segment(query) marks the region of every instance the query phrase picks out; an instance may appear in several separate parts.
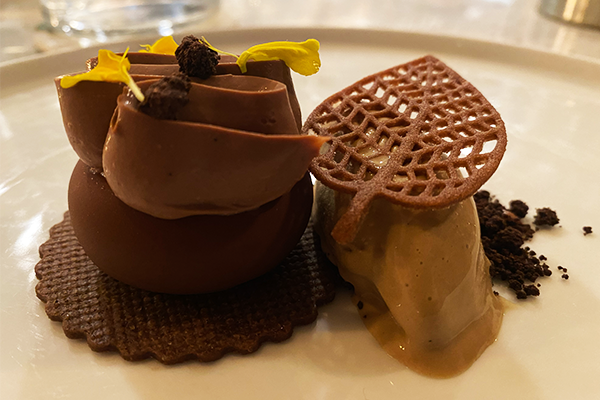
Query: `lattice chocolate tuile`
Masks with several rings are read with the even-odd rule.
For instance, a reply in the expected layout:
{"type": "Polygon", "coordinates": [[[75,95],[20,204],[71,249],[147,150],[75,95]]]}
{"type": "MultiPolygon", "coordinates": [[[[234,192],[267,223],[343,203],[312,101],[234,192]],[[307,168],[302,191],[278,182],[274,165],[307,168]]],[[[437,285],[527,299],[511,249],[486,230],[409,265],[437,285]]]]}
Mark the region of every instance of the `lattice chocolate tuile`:
{"type": "Polygon", "coordinates": [[[366,77],[328,98],[312,112],[304,125],[302,133],[330,137],[330,141],[311,163],[310,170],[322,183],[338,191],[355,194],[352,203],[333,229],[332,236],[342,245],[352,241],[372,200],[381,197],[395,204],[418,209],[443,208],[473,195],[497,169],[507,144],[505,126],[499,114],[475,87],[435,57],[426,56],[366,77]]]}

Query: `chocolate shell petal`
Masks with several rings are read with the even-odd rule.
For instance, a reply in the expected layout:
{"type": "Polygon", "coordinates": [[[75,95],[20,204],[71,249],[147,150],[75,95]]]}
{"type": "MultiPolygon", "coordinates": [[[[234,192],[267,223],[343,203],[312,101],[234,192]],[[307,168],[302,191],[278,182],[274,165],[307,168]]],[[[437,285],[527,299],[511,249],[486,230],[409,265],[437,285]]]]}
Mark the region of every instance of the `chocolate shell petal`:
{"type": "MultiPolygon", "coordinates": [[[[183,121],[204,123],[229,128],[264,134],[284,134],[295,135],[299,134],[294,117],[291,110],[286,85],[273,80],[250,76],[220,75],[204,80],[199,80],[193,84],[188,96],[189,103],[178,112],[177,119],[183,121]]],[[[139,82],[140,88],[144,91],[153,83],[157,82],[157,79],[139,82]]]]}
{"type": "Polygon", "coordinates": [[[63,122],[67,136],[71,145],[81,160],[90,167],[102,168],[102,151],[109,127],[111,117],[115,109],[115,100],[123,92],[123,86],[119,83],[91,81],[83,81],[68,89],[63,89],[60,85],[61,77],[56,77],[55,81],[63,122]]]}
{"type": "Polygon", "coordinates": [[[131,207],[159,218],[172,219],[201,214],[229,215],[253,209],[277,198],[290,190],[304,175],[310,162],[327,138],[304,135],[264,135],[199,123],[156,119],[136,110],[131,103],[131,97],[121,95],[118,101],[118,111],[113,118],[103,153],[103,162],[106,179],[116,196],[131,207]]]}
{"type": "MultiPolygon", "coordinates": [[[[288,94],[290,103],[299,131],[302,126],[302,122],[300,106],[296,96],[290,70],[284,62],[280,60],[273,60],[269,61],[248,61],[246,65],[247,69],[246,76],[252,76],[268,78],[285,84],[288,90],[288,94]]],[[[226,74],[243,75],[233,56],[221,56],[221,60],[217,67],[217,75],[226,74]]]]}
{"type": "MultiPolygon", "coordinates": [[[[89,166],[102,169],[102,151],[112,116],[115,110],[117,98],[123,91],[124,85],[117,82],[83,81],[70,88],[65,89],[60,86],[61,75],[55,81],[64,126],[70,143],[81,160],[89,166]]],[[[160,78],[160,75],[146,75],[132,74],[132,77],[136,82],[153,78],[160,78]]]]}

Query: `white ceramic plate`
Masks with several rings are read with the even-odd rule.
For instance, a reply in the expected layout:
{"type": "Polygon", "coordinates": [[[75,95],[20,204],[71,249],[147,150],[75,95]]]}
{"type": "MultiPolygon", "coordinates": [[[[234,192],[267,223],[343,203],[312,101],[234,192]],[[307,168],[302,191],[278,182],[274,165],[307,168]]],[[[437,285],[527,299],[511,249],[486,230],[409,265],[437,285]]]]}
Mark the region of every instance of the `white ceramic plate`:
{"type": "MultiPolygon", "coordinates": [[[[509,136],[509,147],[498,171],[485,186],[504,202],[520,197],[533,208],[547,206],[557,210],[562,226],[538,233],[530,246],[547,257],[555,275],[541,281],[542,297],[520,302],[506,313],[499,339],[464,375],[440,381],[417,375],[385,354],[364,328],[346,292],[341,292],[333,303],[321,308],[317,322],[309,326],[297,328],[289,341],[279,344],[267,344],[250,356],[229,355],[209,365],[193,362],[167,367],[153,360],[135,363],[127,362],[114,353],[93,353],[82,340],[67,340],[59,323],[49,321],[33,290],[37,282],[33,268],[38,259],[37,247],[47,239],[49,227],[60,221],[65,210],[67,183],[76,158],[67,141],[52,80],[53,76],[84,69],[84,60],[97,52],[96,48],[37,58],[0,67],[2,86],[0,124],[1,267],[0,286],[0,347],[1,398],[8,399],[58,398],[65,399],[400,399],[458,398],[463,399],[595,399],[600,397],[600,269],[597,264],[600,254],[600,158],[600,64],[519,48],[454,38],[391,32],[335,30],[259,30],[236,32],[217,32],[207,36],[216,47],[238,52],[256,43],[273,40],[302,40],[312,36],[322,41],[322,69],[315,77],[295,77],[298,95],[305,116],[324,98],[364,76],[429,53],[436,55],[474,84],[503,115],[509,136]],[[570,280],[561,280],[557,265],[569,268],[570,280]],[[582,226],[591,225],[597,233],[583,237],[582,226]]],[[[115,50],[124,50],[125,44],[110,46],[115,50]]]]}

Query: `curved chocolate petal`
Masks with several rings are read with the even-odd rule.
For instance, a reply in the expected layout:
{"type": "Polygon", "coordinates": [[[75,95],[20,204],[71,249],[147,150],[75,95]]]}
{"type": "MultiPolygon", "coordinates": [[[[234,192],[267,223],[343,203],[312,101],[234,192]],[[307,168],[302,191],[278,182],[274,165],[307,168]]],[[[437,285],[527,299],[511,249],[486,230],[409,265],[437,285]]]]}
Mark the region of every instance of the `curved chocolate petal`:
{"type": "MultiPolygon", "coordinates": [[[[262,77],[274,80],[282,83],[287,86],[290,103],[299,131],[302,126],[302,122],[300,106],[297,99],[289,67],[282,60],[272,60],[268,61],[247,61],[247,71],[244,75],[262,77]]],[[[221,56],[220,62],[217,66],[217,75],[225,74],[242,75],[240,68],[236,63],[236,59],[231,56],[221,56]]]]}
{"type": "MultiPolygon", "coordinates": [[[[290,106],[286,86],[279,82],[268,79],[250,76],[221,75],[211,77],[198,83],[193,83],[190,91],[188,104],[177,113],[177,120],[202,123],[263,134],[286,134],[295,135],[299,134],[290,106]]],[[[140,88],[144,91],[153,83],[157,82],[157,79],[139,82],[140,88]]]]}
{"type": "Polygon", "coordinates": [[[118,101],[118,111],[114,115],[104,149],[103,162],[106,179],[117,197],[133,208],[159,218],[172,219],[201,214],[229,215],[253,209],[279,197],[290,190],[304,175],[310,162],[327,138],[301,135],[263,135],[198,123],[155,119],[134,109],[129,96],[121,95],[118,101]]]}
{"type": "MultiPolygon", "coordinates": [[[[81,160],[90,167],[102,169],[102,151],[112,116],[115,110],[117,97],[123,92],[125,85],[115,82],[89,81],[82,81],[72,87],[65,89],[60,86],[61,75],[55,81],[64,127],[70,143],[81,160]]],[[[135,81],[161,77],[154,75],[131,75],[135,81]]]]}
{"type": "MultiPolygon", "coordinates": [[[[302,123],[300,106],[296,96],[290,70],[284,62],[280,60],[260,61],[247,61],[247,72],[243,75],[234,57],[226,55],[221,55],[221,59],[217,67],[217,75],[228,74],[263,77],[277,81],[286,85],[293,113],[299,130],[301,129],[302,123]]],[[[131,64],[130,74],[153,75],[170,75],[179,71],[179,66],[175,56],[162,54],[131,52],[127,56],[131,64]]],[[[86,61],[88,71],[97,65],[97,56],[86,61]]],[[[116,53],[121,56],[124,53],[116,53]]]]}

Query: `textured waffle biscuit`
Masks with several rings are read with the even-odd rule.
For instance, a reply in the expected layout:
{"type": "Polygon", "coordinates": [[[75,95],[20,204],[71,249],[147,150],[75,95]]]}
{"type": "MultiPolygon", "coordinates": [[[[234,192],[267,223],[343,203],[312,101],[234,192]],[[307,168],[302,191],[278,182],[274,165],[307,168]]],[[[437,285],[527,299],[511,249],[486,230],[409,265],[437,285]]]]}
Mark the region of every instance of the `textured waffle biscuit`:
{"type": "Polygon", "coordinates": [[[474,194],[497,169],[506,147],[507,140],[504,124],[498,113],[476,88],[435,57],[427,56],[364,78],[328,98],[311,113],[303,128],[303,133],[331,137],[330,141],[313,161],[309,170],[325,185],[342,192],[355,194],[352,203],[335,227],[331,235],[340,243],[348,243],[354,238],[363,216],[374,198],[382,197],[396,204],[417,209],[443,208],[474,194]]]}
{"type": "Polygon", "coordinates": [[[290,337],[294,326],[311,323],[317,317],[317,307],[333,300],[337,276],[320,250],[310,225],[298,245],[280,265],[264,276],[226,291],[200,295],[167,295],[140,290],[116,281],[100,271],[88,258],[74,235],[67,212],[63,221],[51,228],[49,240],[40,247],[41,260],[34,269],[40,282],[35,286],[38,297],[46,303],[46,313],[52,320],[61,321],[66,336],[70,338],[85,338],[93,351],[118,351],[125,360],[141,360],[152,356],[166,365],[193,359],[201,361],[213,361],[230,352],[245,354],[256,351],[264,341],[279,342],[290,337]]]}

